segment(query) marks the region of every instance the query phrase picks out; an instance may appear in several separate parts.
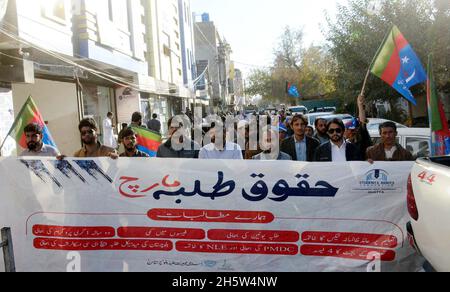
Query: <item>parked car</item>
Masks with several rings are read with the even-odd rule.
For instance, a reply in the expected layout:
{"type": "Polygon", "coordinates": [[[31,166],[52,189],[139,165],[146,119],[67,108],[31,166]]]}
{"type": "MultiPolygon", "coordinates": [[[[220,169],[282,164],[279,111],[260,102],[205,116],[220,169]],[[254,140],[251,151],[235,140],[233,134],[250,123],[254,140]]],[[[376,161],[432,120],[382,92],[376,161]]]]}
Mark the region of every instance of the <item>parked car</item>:
{"type": "MultiPolygon", "coordinates": [[[[403,147],[411,152],[415,158],[426,157],[430,156],[430,150],[431,130],[424,128],[397,128],[398,133],[397,142],[403,147]]],[[[378,127],[376,130],[370,130],[369,133],[371,137],[374,144],[381,142],[381,138],[378,127]]]]}
{"type": "Polygon", "coordinates": [[[277,108],[275,107],[268,107],[264,110],[268,113],[277,112],[277,108]]]}
{"type": "Polygon", "coordinates": [[[407,200],[408,210],[412,220],[407,225],[408,236],[411,244],[419,253],[423,255],[435,270],[441,272],[450,272],[450,168],[450,156],[445,157],[427,158],[418,159],[413,167],[411,174],[408,180],[408,188],[407,200]]]}
{"type": "Polygon", "coordinates": [[[313,113],[328,112],[334,112],[332,113],[336,112],[337,108],[335,107],[321,107],[319,108],[315,108],[309,111],[309,113],[313,113]]]}
{"type": "Polygon", "coordinates": [[[317,118],[322,117],[330,116],[334,114],[333,112],[325,112],[321,113],[315,113],[307,114],[305,115],[308,120],[308,124],[314,128],[315,128],[315,122],[317,118]]]}
{"type": "MultiPolygon", "coordinates": [[[[370,118],[368,120],[367,128],[369,131],[374,130],[379,130],[379,126],[384,123],[387,122],[393,122],[393,121],[388,120],[384,119],[370,118]]],[[[395,123],[398,129],[399,128],[407,128],[407,126],[394,122],[395,123]]]]}
{"type": "Polygon", "coordinates": [[[304,106],[293,106],[288,108],[288,112],[292,115],[296,115],[300,114],[304,115],[308,113],[308,109],[304,106]]]}
{"type": "Polygon", "coordinates": [[[352,115],[348,114],[333,114],[335,115],[324,116],[320,117],[327,120],[328,121],[330,121],[337,118],[338,119],[342,120],[344,123],[344,124],[349,121],[353,119],[354,117],[352,115]]]}

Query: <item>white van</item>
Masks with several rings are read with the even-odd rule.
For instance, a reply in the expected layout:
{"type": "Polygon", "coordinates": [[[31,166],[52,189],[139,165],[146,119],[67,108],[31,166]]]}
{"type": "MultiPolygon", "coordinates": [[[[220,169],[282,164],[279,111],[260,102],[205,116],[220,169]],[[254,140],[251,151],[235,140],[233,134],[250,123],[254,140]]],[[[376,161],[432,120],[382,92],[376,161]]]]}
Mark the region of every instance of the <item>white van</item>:
{"type": "Polygon", "coordinates": [[[288,110],[289,113],[294,116],[295,115],[301,114],[304,115],[308,113],[308,109],[304,106],[292,106],[294,107],[289,107],[288,110]]]}

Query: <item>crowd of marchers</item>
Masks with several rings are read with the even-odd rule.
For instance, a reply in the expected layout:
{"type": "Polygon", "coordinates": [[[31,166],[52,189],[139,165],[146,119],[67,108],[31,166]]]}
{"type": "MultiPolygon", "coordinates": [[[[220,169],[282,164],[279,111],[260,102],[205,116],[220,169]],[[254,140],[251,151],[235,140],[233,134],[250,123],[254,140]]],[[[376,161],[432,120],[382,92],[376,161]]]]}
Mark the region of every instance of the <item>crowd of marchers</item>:
{"type": "MultiPolygon", "coordinates": [[[[246,119],[240,114],[229,117],[217,115],[208,121],[207,126],[196,127],[193,116],[175,116],[169,119],[167,139],[158,147],[156,158],[240,160],[279,160],[307,162],[328,162],[367,161],[371,163],[378,161],[407,161],[414,160],[413,155],[397,143],[397,125],[391,121],[379,125],[381,141],[374,146],[368,132],[364,104],[364,96],[358,97],[359,117],[345,123],[339,119],[328,120],[319,118],[315,120],[314,127],[308,124],[308,119],[300,113],[287,120],[282,110],[275,116],[255,116],[251,119],[246,119]]],[[[142,114],[137,112],[132,115],[130,125],[123,125],[116,142],[113,133],[113,114],[109,113],[103,123],[103,145],[99,140],[99,127],[93,118],[86,118],[81,121],[78,128],[83,146],[71,156],[78,158],[109,157],[116,160],[122,157],[149,158],[148,154],[139,150],[136,128],[144,127],[159,134],[162,127],[155,114],[147,125],[143,125],[142,114]]],[[[53,147],[43,143],[43,127],[33,122],[24,128],[27,147],[19,156],[56,157],[61,160],[70,155],[60,153],[53,147]]]]}

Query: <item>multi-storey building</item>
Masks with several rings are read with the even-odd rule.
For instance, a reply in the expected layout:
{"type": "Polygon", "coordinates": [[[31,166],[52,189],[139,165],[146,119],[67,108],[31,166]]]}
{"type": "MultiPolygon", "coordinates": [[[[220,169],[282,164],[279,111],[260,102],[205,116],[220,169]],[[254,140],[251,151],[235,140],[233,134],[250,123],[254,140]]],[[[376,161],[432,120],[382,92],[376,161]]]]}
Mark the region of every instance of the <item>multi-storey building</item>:
{"type": "MultiPolygon", "coordinates": [[[[3,20],[0,36],[0,73],[2,106],[0,110],[4,114],[6,110],[9,114],[6,121],[2,119],[2,123],[10,123],[15,117],[27,98],[31,95],[36,102],[61,151],[69,153],[80,147],[79,136],[77,129],[79,118],[79,108],[81,99],[77,92],[77,84],[74,77],[76,72],[70,64],[61,62],[50,54],[56,55],[60,58],[75,59],[73,44],[71,1],[70,0],[38,1],[17,0],[9,1],[6,14],[3,20]]],[[[7,155],[11,153],[2,153],[7,155]]]]}
{"type": "Polygon", "coordinates": [[[212,102],[217,111],[225,111],[229,109],[229,106],[232,102],[231,97],[232,89],[230,86],[232,83],[230,78],[231,66],[231,47],[219,34],[214,22],[210,21],[209,13],[203,13],[201,22],[196,22],[194,31],[195,37],[196,59],[198,61],[207,61],[210,80],[210,84],[212,89],[212,102]]]}
{"type": "MultiPolygon", "coordinates": [[[[4,32],[0,34],[0,88],[2,119],[4,125],[0,125],[0,140],[4,136],[27,97],[32,95],[42,113],[61,151],[70,155],[81,146],[77,125],[81,118],[92,117],[100,124],[109,111],[115,113],[117,123],[129,123],[133,112],[141,110],[148,118],[151,113],[158,113],[164,126],[169,117],[179,113],[195,99],[194,89],[184,85],[182,42],[186,45],[187,59],[186,68],[193,60],[194,51],[189,41],[184,41],[181,32],[179,4],[178,0],[144,0],[140,1],[120,0],[10,0],[2,23],[4,32]]],[[[189,75],[187,80],[192,80],[195,75],[189,75]]],[[[188,9],[184,15],[191,15],[188,9]]]]}

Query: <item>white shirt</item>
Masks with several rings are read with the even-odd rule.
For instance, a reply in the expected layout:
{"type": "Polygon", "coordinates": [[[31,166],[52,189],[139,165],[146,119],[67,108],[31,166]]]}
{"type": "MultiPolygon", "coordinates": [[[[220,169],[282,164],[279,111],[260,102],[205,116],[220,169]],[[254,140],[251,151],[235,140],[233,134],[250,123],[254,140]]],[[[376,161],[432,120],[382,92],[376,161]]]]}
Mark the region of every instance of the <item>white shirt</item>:
{"type": "Polygon", "coordinates": [[[396,151],[397,151],[397,147],[395,146],[390,149],[392,150],[386,150],[385,148],[386,159],[390,160],[393,159],[393,156],[396,151]]]}
{"type": "Polygon", "coordinates": [[[110,118],[106,118],[103,122],[103,144],[108,147],[113,148],[117,148],[117,142],[114,136],[114,131],[112,123],[112,121],[110,118]]]}
{"type": "Polygon", "coordinates": [[[346,148],[347,144],[344,140],[344,142],[340,147],[331,142],[332,156],[332,162],[347,162],[346,153],[346,148]]]}
{"type": "Polygon", "coordinates": [[[33,157],[31,156],[40,157],[56,157],[60,155],[59,151],[55,148],[49,145],[47,145],[43,144],[41,149],[37,152],[31,151],[27,149],[20,154],[19,157],[33,157]]]}
{"type": "Polygon", "coordinates": [[[214,143],[209,144],[205,146],[200,150],[199,155],[199,159],[212,159],[235,160],[243,160],[242,150],[240,146],[234,143],[228,142],[227,142],[225,146],[225,150],[222,151],[217,149],[214,143]]]}

